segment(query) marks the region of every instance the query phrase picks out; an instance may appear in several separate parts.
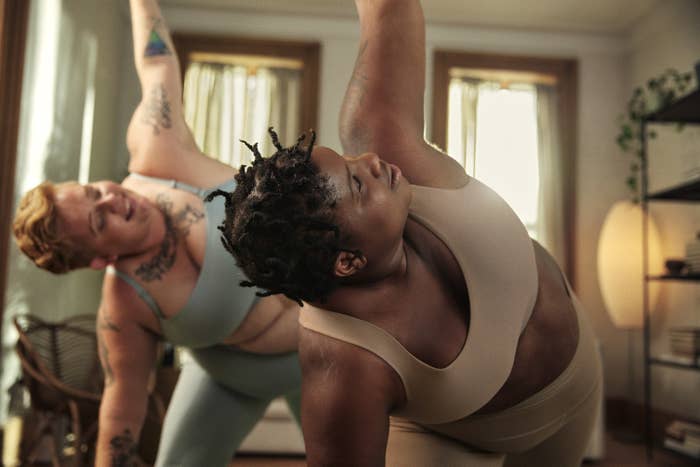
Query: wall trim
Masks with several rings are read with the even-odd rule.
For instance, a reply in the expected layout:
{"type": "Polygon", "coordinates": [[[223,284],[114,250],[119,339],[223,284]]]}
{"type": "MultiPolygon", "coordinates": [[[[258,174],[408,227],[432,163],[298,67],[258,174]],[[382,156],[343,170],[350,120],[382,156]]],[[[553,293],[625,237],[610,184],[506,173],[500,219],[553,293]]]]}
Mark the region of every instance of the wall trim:
{"type": "MultiPolygon", "coordinates": [[[[260,36],[313,40],[332,39],[358,40],[359,35],[359,25],[355,15],[351,17],[298,14],[288,15],[254,12],[245,9],[225,8],[196,8],[172,5],[162,5],[164,15],[172,27],[182,31],[240,35],[253,37],[260,36]]],[[[474,49],[561,55],[581,55],[589,53],[608,55],[618,55],[625,51],[625,37],[619,34],[554,31],[500,27],[488,27],[476,25],[458,25],[440,22],[428,21],[426,25],[426,41],[428,45],[468,47],[474,49]]]]}

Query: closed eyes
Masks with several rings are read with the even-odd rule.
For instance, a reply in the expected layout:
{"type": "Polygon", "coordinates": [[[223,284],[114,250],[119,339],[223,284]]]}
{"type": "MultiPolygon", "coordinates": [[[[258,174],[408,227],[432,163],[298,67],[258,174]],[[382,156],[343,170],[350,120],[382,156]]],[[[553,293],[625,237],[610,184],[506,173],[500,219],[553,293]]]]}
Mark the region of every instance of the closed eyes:
{"type": "Polygon", "coordinates": [[[362,191],[362,184],[360,180],[357,176],[353,175],[353,180],[356,184],[357,188],[357,191],[361,193],[362,191]]]}
{"type": "MultiPolygon", "coordinates": [[[[103,212],[99,209],[92,209],[90,212],[88,221],[89,221],[92,231],[95,235],[103,230],[105,225],[105,217],[103,212]]],[[[100,199],[102,195],[101,191],[89,185],[85,187],[85,193],[88,199],[95,201],[100,199]]]]}
{"type": "Polygon", "coordinates": [[[100,190],[97,189],[91,186],[86,186],[85,188],[86,194],[89,199],[96,200],[100,199],[102,195],[100,191],[100,190]]]}
{"type": "Polygon", "coordinates": [[[105,218],[104,214],[101,210],[99,211],[98,211],[96,215],[95,226],[97,232],[101,232],[104,229],[105,225],[105,218]]]}

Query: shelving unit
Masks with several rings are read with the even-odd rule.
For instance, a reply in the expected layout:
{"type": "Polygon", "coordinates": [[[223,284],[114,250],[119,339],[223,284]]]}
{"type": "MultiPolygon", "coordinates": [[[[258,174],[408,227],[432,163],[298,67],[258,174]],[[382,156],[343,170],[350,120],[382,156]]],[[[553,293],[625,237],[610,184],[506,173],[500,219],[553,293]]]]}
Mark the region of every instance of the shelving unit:
{"type": "Polygon", "coordinates": [[[696,370],[700,370],[700,365],[691,363],[684,363],[665,359],[662,357],[657,358],[651,358],[650,363],[662,366],[666,366],[683,369],[696,370]]]}
{"type": "MultiPolygon", "coordinates": [[[[647,125],[657,123],[679,123],[700,124],[700,88],[675,102],[645,117],[641,122],[641,188],[642,192],[641,203],[643,214],[642,236],[643,240],[643,276],[647,285],[651,281],[669,281],[700,282],[700,274],[668,275],[649,275],[648,242],[648,206],[650,202],[666,202],[695,203],[700,202],[700,179],[693,180],[650,193],[648,189],[649,176],[648,171],[648,153],[646,133],[647,125]]],[[[693,363],[685,363],[658,356],[652,356],[650,350],[650,328],[649,289],[646,285],[643,290],[643,308],[644,388],[645,438],[648,458],[651,459],[653,452],[651,401],[651,372],[653,366],[660,366],[689,371],[700,371],[700,366],[697,361],[693,363]]]]}

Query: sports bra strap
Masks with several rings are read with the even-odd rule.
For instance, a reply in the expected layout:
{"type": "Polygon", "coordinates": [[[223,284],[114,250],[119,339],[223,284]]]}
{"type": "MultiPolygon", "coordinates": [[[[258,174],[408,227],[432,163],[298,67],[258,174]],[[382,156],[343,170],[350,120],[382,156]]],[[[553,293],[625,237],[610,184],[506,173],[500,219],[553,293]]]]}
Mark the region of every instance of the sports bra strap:
{"type": "Polygon", "coordinates": [[[351,344],[369,351],[383,360],[396,371],[403,383],[409,400],[411,396],[412,389],[406,377],[410,373],[412,365],[422,363],[412,355],[389,333],[383,329],[369,322],[344,314],[320,309],[305,303],[300,310],[299,323],[303,327],[314,331],[351,344]]]}
{"type": "Polygon", "coordinates": [[[129,275],[115,268],[111,265],[106,267],[106,272],[115,275],[129,284],[142,299],[153,312],[159,320],[164,320],[165,317],[159,307],[155,300],[148,292],[145,288],[129,275]]]}
{"type": "Polygon", "coordinates": [[[165,179],[156,177],[148,176],[137,173],[130,173],[131,176],[139,179],[156,183],[189,192],[194,194],[200,197],[200,198],[204,198],[209,190],[197,187],[172,179],[165,179]]]}

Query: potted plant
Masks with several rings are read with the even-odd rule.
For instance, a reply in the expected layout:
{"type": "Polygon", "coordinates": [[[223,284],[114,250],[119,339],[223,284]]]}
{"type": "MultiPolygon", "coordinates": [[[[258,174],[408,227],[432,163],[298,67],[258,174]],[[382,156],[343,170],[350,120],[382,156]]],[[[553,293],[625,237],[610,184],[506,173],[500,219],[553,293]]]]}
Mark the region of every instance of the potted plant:
{"type": "MultiPolygon", "coordinates": [[[[641,145],[641,122],[643,117],[668,105],[685,94],[689,87],[693,76],[692,72],[679,73],[676,69],[669,68],[657,77],[649,79],[644,87],[640,86],[634,89],[632,96],[627,104],[626,112],[620,116],[620,129],[616,139],[617,144],[623,152],[632,154],[633,158],[630,164],[630,174],[626,180],[626,184],[633,194],[634,202],[638,202],[639,186],[638,181],[641,159],[643,155],[641,145]]],[[[652,130],[647,130],[647,138],[655,138],[657,133],[652,130]]],[[[679,131],[683,128],[681,123],[677,125],[679,131]]]]}

